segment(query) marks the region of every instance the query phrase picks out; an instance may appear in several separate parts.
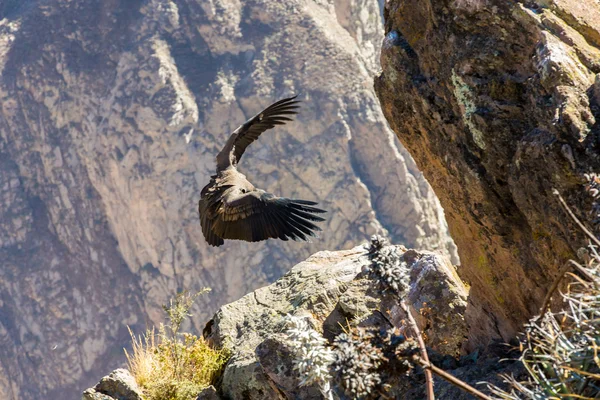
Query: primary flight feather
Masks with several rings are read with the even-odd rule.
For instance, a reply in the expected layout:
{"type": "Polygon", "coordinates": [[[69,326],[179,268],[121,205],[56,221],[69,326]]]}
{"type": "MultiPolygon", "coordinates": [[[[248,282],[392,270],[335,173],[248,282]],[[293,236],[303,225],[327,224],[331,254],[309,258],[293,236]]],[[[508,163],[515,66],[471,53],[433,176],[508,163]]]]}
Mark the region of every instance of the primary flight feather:
{"type": "Polygon", "coordinates": [[[295,96],[277,101],[243,124],[232,133],[221,151],[216,158],[217,168],[208,185],[203,188],[199,205],[200,222],[205,239],[211,246],[221,246],[226,238],[254,242],[273,238],[308,241],[311,236],[316,237],[315,231],[322,230],[312,222],[325,221],[317,215],[326,211],[315,207],[316,202],[279,197],[256,188],[237,169],[237,164],[248,146],[257,139],[264,131],[293,120],[289,117],[297,113],[299,100],[295,96]]]}

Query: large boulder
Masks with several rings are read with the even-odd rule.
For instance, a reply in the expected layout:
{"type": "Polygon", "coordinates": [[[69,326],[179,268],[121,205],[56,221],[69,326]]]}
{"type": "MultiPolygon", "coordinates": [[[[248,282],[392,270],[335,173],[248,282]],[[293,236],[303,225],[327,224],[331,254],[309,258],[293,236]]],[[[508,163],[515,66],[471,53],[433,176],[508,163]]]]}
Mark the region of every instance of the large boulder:
{"type": "Polygon", "coordinates": [[[133,377],[127,369],[116,369],[108,375],[102,378],[97,385],[84,391],[82,398],[82,400],[143,400],[142,393],[133,377]]]}
{"type": "Polygon", "coordinates": [[[226,397],[254,399],[273,398],[315,398],[322,394],[316,386],[300,386],[304,378],[294,368],[292,361],[294,352],[286,336],[286,316],[290,315],[307,320],[308,325],[330,342],[351,325],[385,329],[404,326],[406,317],[399,303],[404,300],[418,317],[417,321],[427,339],[426,344],[436,353],[453,356],[461,354],[467,328],[463,315],[466,309],[468,292],[449,261],[438,254],[390,245],[375,238],[374,242],[343,251],[324,251],[317,253],[294,267],[279,280],[221,308],[207,325],[205,335],[213,344],[229,348],[233,356],[224,371],[221,390],[226,397]]]}
{"type": "Polygon", "coordinates": [[[597,219],[599,209],[596,202],[598,180],[595,174],[600,171],[599,144],[600,88],[600,4],[594,0],[509,1],[499,0],[389,0],[385,7],[385,36],[381,58],[382,73],[375,81],[375,88],[388,122],[433,187],[445,210],[451,232],[458,245],[461,264],[458,273],[471,287],[467,318],[471,348],[485,346],[492,339],[508,340],[532,314],[536,313],[559,269],[584,241],[552,192],[558,190],[581,219],[597,219]]]}

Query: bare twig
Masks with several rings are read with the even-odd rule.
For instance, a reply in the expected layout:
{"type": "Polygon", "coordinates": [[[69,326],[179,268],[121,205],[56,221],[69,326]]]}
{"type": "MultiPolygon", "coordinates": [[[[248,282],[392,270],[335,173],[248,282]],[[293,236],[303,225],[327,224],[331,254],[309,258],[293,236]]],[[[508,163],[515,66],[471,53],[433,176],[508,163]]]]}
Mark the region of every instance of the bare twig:
{"type": "Polygon", "coordinates": [[[419,344],[421,356],[413,356],[413,360],[414,360],[425,369],[426,380],[427,384],[427,392],[428,400],[434,400],[433,381],[432,372],[456,386],[484,400],[492,400],[491,398],[459,379],[432,364],[429,360],[426,348],[419,329],[414,318],[413,317],[407,304],[403,300],[400,305],[406,314],[411,328],[419,344]]]}
{"type": "Polygon", "coordinates": [[[442,378],[454,385],[481,399],[488,400],[492,400],[492,398],[479,391],[465,382],[457,378],[441,369],[437,367],[431,363],[417,356],[413,356],[413,359],[427,371],[431,371],[442,378]]]}
{"type": "Polygon", "coordinates": [[[587,234],[589,238],[595,242],[600,247],[600,242],[592,232],[588,230],[582,222],[578,219],[562,197],[556,189],[553,189],[553,193],[557,196],[561,204],[565,209],[569,215],[582,230],[583,232],[587,234]]]}
{"type": "Polygon", "coordinates": [[[573,260],[569,260],[569,263],[575,266],[579,272],[587,278],[590,282],[595,283],[596,280],[593,275],[592,275],[581,265],[575,261],[573,260]]]}
{"type": "MultiPolygon", "coordinates": [[[[408,320],[411,328],[419,345],[421,355],[420,359],[424,360],[425,362],[429,363],[429,360],[426,348],[419,329],[417,324],[411,313],[409,308],[405,301],[401,301],[401,307],[407,315],[408,320]]],[[[426,368],[425,370],[426,384],[427,396],[428,400],[435,400],[435,397],[433,387],[433,378],[432,374],[430,370],[426,368]]]]}

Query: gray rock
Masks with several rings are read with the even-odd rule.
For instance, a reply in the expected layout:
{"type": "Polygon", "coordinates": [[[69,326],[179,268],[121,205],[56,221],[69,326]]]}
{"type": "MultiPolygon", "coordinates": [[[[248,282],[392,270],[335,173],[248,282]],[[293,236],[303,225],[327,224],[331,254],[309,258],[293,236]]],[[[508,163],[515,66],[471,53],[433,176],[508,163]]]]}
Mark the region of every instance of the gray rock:
{"type": "MultiPolygon", "coordinates": [[[[302,377],[293,369],[291,353],[282,333],[285,329],[284,317],[288,314],[307,317],[312,326],[330,340],[343,331],[349,320],[368,327],[402,327],[406,317],[398,304],[401,297],[370,272],[371,268],[370,245],[361,245],[350,250],[334,252],[326,251],[317,253],[295,267],[283,277],[271,285],[257,290],[235,302],[222,307],[208,324],[205,333],[206,337],[215,344],[229,348],[233,355],[224,372],[222,390],[226,397],[256,399],[268,397],[281,398],[282,393],[289,398],[318,398],[322,395],[317,387],[298,387],[302,377]]],[[[379,251],[396,254],[411,272],[405,294],[408,303],[419,317],[417,322],[426,334],[428,346],[441,353],[455,355],[459,353],[467,330],[462,313],[466,308],[467,291],[451,264],[442,256],[427,252],[408,251],[402,246],[387,245],[379,251]]]]}
{"type": "Polygon", "coordinates": [[[302,377],[294,370],[293,363],[294,354],[286,342],[285,337],[275,335],[260,343],[257,347],[255,352],[257,359],[261,366],[263,371],[269,379],[280,391],[284,393],[287,399],[314,399],[319,398],[323,395],[316,385],[300,386],[302,377]]]}
{"type": "Polygon", "coordinates": [[[135,380],[128,370],[124,369],[117,369],[101,379],[99,383],[93,388],[84,391],[82,399],[85,400],[143,400],[142,394],[135,380]]]}
{"type": "Polygon", "coordinates": [[[83,393],[82,400],[114,400],[116,399],[112,397],[98,392],[93,388],[88,388],[90,389],[86,389],[83,393]]]}
{"type": "Polygon", "coordinates": [[[211,386],[208,387],[202,390],[202,391],[198,396],[196,400],[220,400],[220,398],[215,387],[211,385],[211,386]]]}
{"type": "Polygon", "coordinates": [[[456,268],[450,263],[448,259],[432,253],[418,252],[414,250],[409,250],[404,254],[404,258],[409,264],[411,281],[416,283],[411,286],[408,296],[408,302],[415,311],[415,317],[428,339],[427,345],[443,354],[458,356],[461,352],[468,330],[464,317],[467,304],[467,290],[458,275],[456,268]]]}

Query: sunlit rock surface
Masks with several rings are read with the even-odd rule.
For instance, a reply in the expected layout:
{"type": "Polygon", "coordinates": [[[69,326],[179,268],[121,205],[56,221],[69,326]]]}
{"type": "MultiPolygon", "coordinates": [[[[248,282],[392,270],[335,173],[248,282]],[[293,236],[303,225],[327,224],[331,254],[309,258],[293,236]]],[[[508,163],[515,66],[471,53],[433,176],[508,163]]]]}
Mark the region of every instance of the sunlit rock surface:
{"type": "Polygon", "coordinates": [[[493,339],[508,341],[528,318],[537,312],[559,269],[587,241],[561,207],[552,189],[558,190],[582,220],[594,222],[597,235],[599,207],[594,197],[598,195],[600,112],[600,4],[593,0],[508,1],[498,0],[389,0],[384,13],[386,19],[381,62],[383,71],[374,83],[387,120],[434,188],[445,210],[451,232],[457,243],[462,264],[457,273],[471,286],[467,318],[471,348],[484,347],[493,339]]]}

